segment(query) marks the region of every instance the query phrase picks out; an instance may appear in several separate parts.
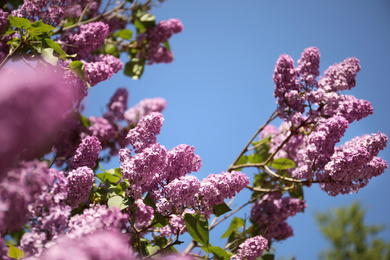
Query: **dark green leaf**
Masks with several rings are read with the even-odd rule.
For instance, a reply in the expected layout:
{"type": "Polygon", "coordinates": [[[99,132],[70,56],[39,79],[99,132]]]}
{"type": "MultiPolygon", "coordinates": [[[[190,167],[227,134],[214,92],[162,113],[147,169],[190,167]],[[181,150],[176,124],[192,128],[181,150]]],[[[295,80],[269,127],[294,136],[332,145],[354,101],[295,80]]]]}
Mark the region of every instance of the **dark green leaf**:
{"type": "Polygon", "coordinates": [[[220,204],[213,206],[213,212],[216,217],[218,217],[232,210],[224,203],[223,203],[221,204],[220,204]]]}
{"type": "Polygon", "coordinates": [[[136,80],[140,79],[141,76],[144,70],[145,60],[143,59],[133,58],[133,59],[125,64],[124,73],[126,75],[136,80]]]}
{"type": "Polygon", "coordinates": [[[147,193],[146,197],[143,200],[144,204],[153,208],[154,209],[156,209],[156,206],[153,200],[150,195],[150,193],[147,193]]]}
{"type": "Polygon", "coordinates": [[[156,222],[160,223],[163,227],[166,226],[169,222],[168,218],[164,217],[161,213],[156,210],[154,210],[154,218],[158,221],[156,222]]]}
{"type": "Polygon", "coordinates": [[[11,15],[9,15],[8,18],[9,21],[12,26],[16,28],[23,29],[27,29],[31,26],[31,22],[27,19],[26,18],[14,17],[11,15]]]}
{"type": "Polygon", "coordinates": [[[208,253],[212,253],[214,256],[213,260],[214,259],[219,260],[228,260],[231,258],[232,254],[229,253],[225,250],[219,247],[215,246],[209,246],[208,248],[206,247],[202,247],[203,250],[208,253]]]}
{"type": "Polygon", "coordinates": [[[119,31],[114,34],[115,37],[119,37],[123,39],[129,40],[132,38],[133,32],[131,30],[125,29],[123,29],[119,31]]]}
{"type": "Polygon", "coordinates": [[[23,258],[25,254],[24,253],[23,251],[10,244],[7,244],[7,246],[9,246],[8,256],[15,259],[19,259],[23,258]]]}
{"type": "Polygon", "coordinates": [[[209,236],[208,223],[207,219],[203,220],[201,216],[197,215],[195,217],[189,214],[185,214],[184,217],[185,222],[186,226],[188,232],[194,240],[203,245],[207,247],[209,246],[209,236]]]}
{"type": "Polygon", "coordinates": [[[235,231],[237,231],[239,228],[244,226],[245,225],[245,221],[243,219],[236,217],[235,216],[232,220],[230,225],[226,232],[222,235],[221,239],[228,237],[235,231]]]}
{"type": "Polygon", "coordinates": [[[290,159],[286,158],[277,158],[279,159],[275,159],[272,163],[272,167],[277,170],[283,170],[293,168],[296,166],[294,162],[290,159]]]}
{"type": "Polygon", "coordinates": [[[304,195],[302,186],[299,186],[295,188],[295,189],[287,191],[289,192],[290,196],[297,198],[300,198],[298,199],[302,200],[304,199],[304,195]]]}
{"type": "Polygon", "coordinates": [[[146,13],[140,17],[139,20],[145,28],[154,27],[156,23],[155,24],[155,20],[156,20],[154,15],[147,13],[146,13]]]}
{"type": "Polygon", "coordinates": [[[275,258],[274,254],[264,254],[266,255],[262,255],[262,259],[265,260],[274,260],[275,258]]]}

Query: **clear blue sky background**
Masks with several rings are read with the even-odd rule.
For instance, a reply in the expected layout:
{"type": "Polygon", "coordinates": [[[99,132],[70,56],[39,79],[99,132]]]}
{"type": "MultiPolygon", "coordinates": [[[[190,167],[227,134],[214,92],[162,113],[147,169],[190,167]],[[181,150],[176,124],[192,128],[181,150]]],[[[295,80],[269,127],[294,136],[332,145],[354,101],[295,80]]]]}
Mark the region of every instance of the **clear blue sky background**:
{"type": "MultiPolygon", "coordinates": [[[[276,107],[273,95],[274,85],[272,78],[275,63],[280,54],[287,53],[297,60],[305,47],[317,46],[321,53],[321,73],[331,65],[348,57],[357,57],[361,62],[362,70],[358,75],[356,88],[346,93],[371,102],[374,108],[374,115],[350,125],[343,142],[355,136],[380,131],[390,135],[389,111],[390,97],[389,65],[390,57],[390,2],[386,0],[364,1],[355,0],[305,1],[216,0],[210,1],[169,0],[152,11],[160,21],[178,17],[184,24],[184,31],[171,39],[170,43],[175,56],[174,63],[147,66],[140,81],[134,81],[120,73],[108,81],[93,88],[86,102],[85,115],[101,115],[112,93],[119,87],[127,87],[130,93],[129,106],[133,106],[144,98],[163,97],[169,102],[164,114],[165,122],[158,141],[169,149],[182,143],[193,145],[203,161],[203,167],[197,175],[200,180],[212,173],[219,173],[226,170],[258,127],[263,124],[276,107]]],[[[372,224],[386,224],[388,228],[379,235],[390,241],[389,169],[384,174],[370,181],[369,185],[357,194],[331,197],[317,187],[305,188],[305,196],[308,206],[307,211],[288,219],[294,230],[295,236],[283,242],[275,244],[277,258],[316,259],[320,251],[328,246],[315,224],[314,213],[338,206],[348,205],[359,199],[368,210],[366,221],[372,224]]],[[[233,204],[233,208],[247,201],[248,192],[244,192],[233,204]]],[[[212,239],[218,239],[227,225],[212,231],[212,239]]],[[[379,155],[390,162],[390,147],[379,155]]],[[[240,212],[240,216],[248,215],[249,207],[240,212]]],[[[115,158],[109,167],[118,167],[118,162],[115,158]]],[[[247,174],[253,178],[253,170],[246,170],[247,174]]]]}

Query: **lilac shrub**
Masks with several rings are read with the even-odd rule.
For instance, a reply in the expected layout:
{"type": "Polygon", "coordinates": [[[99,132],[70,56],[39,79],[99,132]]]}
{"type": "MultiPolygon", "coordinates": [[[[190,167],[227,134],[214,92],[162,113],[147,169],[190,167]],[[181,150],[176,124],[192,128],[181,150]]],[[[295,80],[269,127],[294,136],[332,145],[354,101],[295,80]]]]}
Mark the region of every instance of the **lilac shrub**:
{"type": "Polygon", "coordinates": [[[231,257],[234,259],[241,260],[245,259],[250,260],[254,260],[261,256],[264,250],[268,249],[268,240],[260,236],[256,236],[245,240],[244,244],[243,242],[239,247],[238,254],[231,257]]]}

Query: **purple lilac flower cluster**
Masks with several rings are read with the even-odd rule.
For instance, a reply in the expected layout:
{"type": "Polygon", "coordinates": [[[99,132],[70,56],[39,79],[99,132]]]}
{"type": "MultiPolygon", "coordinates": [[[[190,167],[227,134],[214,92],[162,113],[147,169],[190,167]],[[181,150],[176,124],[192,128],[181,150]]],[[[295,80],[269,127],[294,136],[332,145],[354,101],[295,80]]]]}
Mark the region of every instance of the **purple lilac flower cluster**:
{"type": "MultiPolygon", "coordinates": [[[[187,231],[184,219],[182,215],[178,215],[172,214],[169,219],[169,224],[159,229],[161,236],[167,237],[176,236],[180,230],[180,235],[184,234],[187,231]]],[[[186,213],[192,214],[193,212],[194,211],[185,210],[186,213]]]]}
{"type": "Polygon", "coordinates": [[[96,260],[119,259],[137,259],[130,248],[128,239],[120,233],[113,231],[102,230],[87,234],[82,237],[73,238],[65,237],[46,251],[42,255],[40,259],[44,260],[59,259],[67,260],[80,259],[92,259],[96,260]]]}
{"type": "Polygon", "coordinates": [[[67,203],[73,208],[78,208],[79,204],[85,201],[88,197],[90,191],[94,182],[94,172],[89,167],[83,166],[76,169],[68,173],[67,177],[68,181],[69,192],[67,198],[67,203]]]}
{"type": "Polygon", "coordinates": [[[8,171],[0,185],[0,233],[3,233],[7,230],[16,231],[23,225],[26,223],[30,215],[29,210],[29,205],[38,199],[39,194],[41,193],[46,183],[50,182],[50,177],[47,179],[48,171],[46,163],[42,162],[34,161],[32,162],[27,162],[23,163],[18,167],[8,171]]]}
{"type": "Polygon", "coordinates": [[[133,224],[136,229],[141,230],[149,226],[151,223],[154,216],[154,211],[152,207],[145,205],[141,199],[138,199],[135,203],[136,208],[135,211],[135,218],[133,218],[133,208],[131,207],[128,208],[129,219],[134,219],[134,223],[133,224]]]}
{"type": "Polygon", "coordinates": [[[36,21],[42,19],[44,23],[49,24],[53,26],[57,26],[66,15],[66,9],[69,4],[69,0],[56,0],[52,1],[48,4],[48,0],[25,0],[19,8],[12,11],[12,15],[14,16],[26,18],[32,21],[36,21]]]}
{"type": "Polygon", "coordinates": [[[245,174],[238,172],[228,172],[218,175],[212,174],[201,182],[194,176],[185,174],[200,170],[201,162],[200,157],[194,154],[194,148],[187,145],[180,145],[168,151],[156,141],[156,136],[160,132],[163,120],[162,115],[155,112],[143,117],[135,128],[129,131],[128,138],[134,149],[136,154],[132,156],[130,149],[122,149],[120,153],[122,162],[121,167],[121,171],[125,179],[129,180],[129,187],[127,194],[137,200],[143,194],[147,192],[151,192],[151,196],[155,201],[157,210],[164,215],[177,214],[182,214],[185,208],[191,209],[196,209],[208,217],[213,213],[213,206],[223,203],[225,198],[231,198],[249,184],[249,179],[245,174]]]}
{"type": "Polygon", "coordinates": [[[140,103],[129,109],[124,113],[124,117],[128,124],[131,125],[136,125],[142,117],[143,117],[153,112],[159,112],[161,113],[165,108],[167,104],[166,100],[162,98],[155,98],[153,99],[145,99],[140,102],[140,103]]]}
{"type": "Polygon", "coordinates": [[[183,26],[179,19],[170,19],[167,21],[161,21],[154,27],[148,28],[145,34],[141,34],[137,36],[138,45],[139,43],[141,46],[145,38],[147,41],[147,49],[148,53],[146,58],[149,62],[149,64],[158,63],[168,63],[173,60],[173,56],[170,50],[163,46],[162,44],[168,40],[172,35],[180,32],[183,30],[183,26]]]}
{"type": "Polygon", "coordinates": [[[100,143],[97,137],[95,136],[86,136],[82,141],[76,151],[76,153],[70,160],[70,167],[74,169],[78,168],[79,167],[86,166],[90,168],[94,168],[96,164],[96,162],[99,157],[99,153],[102,148],[100,143]]]}
{"type": "Polygon", "coordinates": [[[282,197],[282,193],[278,192],[271,193],[267,193],[251,207],[251,220],[259,225],[264,237],[270,240],[271,239],[281,240],[293,235],[292,228],[288,225],[286,221],[288,217],[293,216],[297,213],[302,212],[307,206],[304,201],[293,197],[282,197]],[[286,231],[292,231],[287,233],[286,231]]]}
{"type": "Polygon", "coordinates": [[[104,39],[108,36],[109,32],[109,26],[102,22],[94,22],[82,25],[81,25],[78,32],[76,34],[75,32],[64,34],[62,38],[61,37],[61,42],[68,44],[64,46],[64,51],[70,54],[77,53],[77,58],[80,59],[87,57],[94,51],[104,43],[104,39]]]}
{"type": "Polygon", "coordinates": [[[1,8],[0,10],[0,33],[1,35],[7,26],[8,22],[8,17],[9,13],[4,11],[1,8]]]}
{"type": "Polygon", "coordinates": [[[76,238],[80,237],[99,231],[105,230],[119,232],[126,226],[127,220],[127,216],[124,214],[116,207],[110,208],[104,205],[97,205],[90,205],[90,208],[84,210],[82,214],[73,216],[69,221],[68,228],[66,235],[71,238],[76,238]]]}
{"type": "Polygon", "coordinates": [[[254,260],[261,256],[262,255],[264,250],[268,249],[268,240],[261,236],[254,236],[256,237],[249,238],[243,243],[239,245],[238,253],[236,255],[232,256],[233,259],[242,260],[246,259],[247,260],[254,260]]]}
{"type": "Polygon", "coordinates": [[[72,109],[72,94],[64,85],[61,79],[61,75],[54,73],[49,69],[37,69],[36,73],[25,68],[16,70],[2,71],[0,78],[0,83],[2,87],[0,91],[0,141],[2,144],[0,148],[0,180],[8,167],[11,167],[17,157],[21,160],[29,160],[47,152],[48,140],[59,127],[61,125],[64,115],[72,109]]]}
{"type": "Polygon", "coordinates": [[[369,179],[382,173],[387,167],[387,162],[377,157],[379,151],[386,146],[387,138],[384,134],[375,135],[367,139],[380,139],[377,150],[370,152],[369,145],[361,144],[357,146],[349,144],[336,148],[337,144],[343,136],[350,123],[360,120],[373,113],[373,109],[370,102],[358,99],[350,95],[341,95],[340,92],[355,87],[357,74],[360,70],[359,60],[355,58],[348,58],[342,62],[329,67],[317,83],[316,78],[319,74],[319,66],[320,54],[317,48],[311,47],[303,51],[298,67],[294,68],[293,60],[289,56],[283,55],[279,58],[275,68],[274,80],[276,85],[275,94],[277,98],[279,116],[286,119],[279,130],[272,126],[266,127],[260,137],[271,136],[270,148],[271,153],[277,150],[280,145],[285,142],[284,146],[277,153],[274,158],[285,157],[291,159],[296,163],[297,167],[288,171],[292,177],[310,180],[314,179],[321,182],[321,186],[328,194],[333,195],[356,192],[367,184],[369,179]],[[289,103],[288,95],[292,92],[301,98],[294,101],[306,106],[308,110],[306,114],[294,103],[289,103]],[[353,162],[353,173],[349,171],[353,162]],[[360,160],[357,156],[365,158],[360,160]]]}

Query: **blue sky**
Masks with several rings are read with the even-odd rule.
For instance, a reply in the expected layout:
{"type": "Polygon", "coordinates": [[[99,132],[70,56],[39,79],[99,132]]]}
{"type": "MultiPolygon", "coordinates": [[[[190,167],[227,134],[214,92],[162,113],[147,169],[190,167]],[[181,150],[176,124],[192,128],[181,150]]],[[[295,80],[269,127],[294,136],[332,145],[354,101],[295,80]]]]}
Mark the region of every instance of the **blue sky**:
{"type": "MultiPolygon", "coordinates": [[[[298,60],[303,49],[312,46],[318,47],[321,53],[321,73],[331,65],[348,57],[356,57],[360,60],[362,68],[357,77],[357,85],[353,90],[346,93],[371,102],[374,108],[374,114],[350,126],[342,143],[358,135],[380,131],[390,136],[389,110],[390,96],[389,66],[390,56],[390,2],[385,0],[365,1],[352,0],[306,1],[213,0],[209,1],[168,0],[151,11],[159,19],[179,18],[184,24],[184,32],[173,36],[170,43],[176,59],[170,64],[153,65],[146,68],[141,80],[135,81],[120,73],[109,80],[94,87],[86,101],[85,115],[101,115],[109,98],[118,87],[127,87],[130,93],[129,106],[133,106],[144,98],[163,97],[169,102],[164,114],[165,120],[158,141],[169,149],[183,143],[193,145],[203,161],[203,166],[197,176],[201,179],[212,173],[219,173],[226,170],[259,126],[263,124],[276,107],[273,95],[274,85],[272,78],[275,62],[281,54],[286,53],[298,60]]],[[[357,194],[330,197],[316,185],[304,191],[308,206],[307,210],[288,220],[294,229],[295,236],[275,245],[277,258],[316,259],[321,250],[326,248],[327,243],[320,233],[314,219],[314,213],[337,206],[348,205],[359,199],[368,210],[366,221],[372,224],[385,224],[389,227],[379,235],[390,241],[390,210],[388,188],[390,178],[388,169],[384,174],[370,181],[369,185],[357,194]]],[[[245,192],[236,199],[233,207],[247,201],[249,192],[245,192]]],[[[217,239],[226,226],[212,231],[212,238],[217,239]]],[[[388,148],[379,155],[389,161],[390,149],[388,148]]],[[[240,216],[248,215],[249,207],[240,212],[240,216]]],[[[110,166],[117,168],[118,164],[115,158],[110,166]]],[[[246,170],[248,176],[253,176],[253,170],[246,170]]]]}

